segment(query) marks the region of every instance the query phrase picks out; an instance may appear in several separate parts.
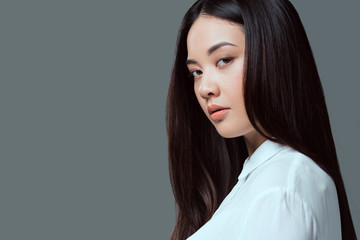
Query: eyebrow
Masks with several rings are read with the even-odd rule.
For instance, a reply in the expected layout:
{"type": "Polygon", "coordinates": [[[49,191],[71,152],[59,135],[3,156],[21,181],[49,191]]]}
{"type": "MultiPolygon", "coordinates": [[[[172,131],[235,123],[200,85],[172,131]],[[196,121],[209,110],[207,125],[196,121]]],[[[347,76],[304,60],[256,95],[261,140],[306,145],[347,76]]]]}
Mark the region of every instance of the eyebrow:
{"type": "MultiPolygon", "coordinates": [[[[221,42],[219,43],[218,43],[208,49],[207,54],[208,52],[208,56],[209,56],[218,49],[224,46],[228,45],[233,46],[237,46],[233,44],[228,42],[221,42]]],[[[192,64],[196,64],[198,63],[194,60],[190,59],[189,58],[186,62],[187,65],[192,64]]]]}

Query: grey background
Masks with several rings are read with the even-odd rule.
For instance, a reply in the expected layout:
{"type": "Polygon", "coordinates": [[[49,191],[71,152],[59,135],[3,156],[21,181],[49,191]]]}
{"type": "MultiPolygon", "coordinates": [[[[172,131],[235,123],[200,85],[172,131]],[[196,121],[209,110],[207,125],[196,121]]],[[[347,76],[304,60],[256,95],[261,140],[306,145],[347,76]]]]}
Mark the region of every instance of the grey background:
{"type": "MultiPolygon", "coordinates": [[[[194,1],[171,1],[167,0],[139,1],[0,1],[1,42],[0,47],[0,104],[1,110],[0,147],[0,239],[167,239],[173,227],[175,216],[174,202],[169,181],[167,161],[167,142],[164,111],[170,72],[174,56],[175,42],[182,17],[194,1]]],[[[324,88],[342,172],[357,233],[360,237],[359,156],[359,79],[358,75],[359,63],[359,1],[311,0],[293,0],[307,31],[318,66],[324,88]]]]}

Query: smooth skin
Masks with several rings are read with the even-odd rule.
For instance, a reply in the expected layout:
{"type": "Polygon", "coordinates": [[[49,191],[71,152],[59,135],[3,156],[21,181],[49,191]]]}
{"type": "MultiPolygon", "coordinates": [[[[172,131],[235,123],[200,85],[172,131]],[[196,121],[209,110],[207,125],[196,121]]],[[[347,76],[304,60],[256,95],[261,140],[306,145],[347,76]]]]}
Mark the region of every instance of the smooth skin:
{"type": "Polygon", "coordinates": [[[225,138],[230,138],[243,136],[248,150],[249,156],[267,139],[254,129],[247,116],[243,97],[244,69],[245,33],[241,25],[208,15],[200,15],[191,27],[188,34],[187,41],[188,58],[187,63],[188,68],[194,79],[194,91],[198,101],[205,114],[215,127],[220,135],[225,138]],[[207,107],[213,104],[220,105],[229,109],[222,119],[215,121],[211,120],[207,107]]]}

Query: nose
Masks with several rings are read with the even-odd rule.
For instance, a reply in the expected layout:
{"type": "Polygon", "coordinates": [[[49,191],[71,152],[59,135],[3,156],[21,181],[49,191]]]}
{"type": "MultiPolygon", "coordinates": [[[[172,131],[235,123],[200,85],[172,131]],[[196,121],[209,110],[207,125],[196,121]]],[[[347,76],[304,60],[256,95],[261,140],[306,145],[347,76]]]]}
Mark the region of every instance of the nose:
{"type": "Polygon", "coordinates": [[[220,92],[220,90],[217,82],[214,75],[208,74],[207,75],[203,73],[203,74],[200,85],[199,86],[199,93],[202,98],[206,99],[212,96],[218,96],[220,92]]]}

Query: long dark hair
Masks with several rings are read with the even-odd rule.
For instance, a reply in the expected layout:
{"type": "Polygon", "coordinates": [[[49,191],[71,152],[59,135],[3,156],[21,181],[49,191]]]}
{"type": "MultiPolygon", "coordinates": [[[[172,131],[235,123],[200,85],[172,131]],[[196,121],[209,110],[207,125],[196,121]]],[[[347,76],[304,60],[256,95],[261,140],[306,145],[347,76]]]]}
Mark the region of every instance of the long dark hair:
{"type": "Polygon", "coordinates": [[[167,124],[170,179],[176,203],[176,224],[171,236],[171,240],[182,240],[187,238],[208,221],[236,182],[248,153],[243,137],[222,138],[203,112],[194,94],[193,80],[188,78],[189,72],[186,65],[187,53],[186,39],[189,29],[200,14],[206,14],[240,24],[245,28],[244,97],[247,114],[251,123],[258,132],[268,139],[291,147],[308,156],[333,178],[336,185],[341,217],[342,239],[356,239],[355,233],[344,185],[339,166],[323,91],[316,65],[308,39],[300,19],[293,5],[287,0],[198,0],[186,13],[179,31],[175,59],[172,72],[166,107],[166,120],[167,124]],[[262,132],[259,126],[261,126],[269,136],[262,132]]]}

